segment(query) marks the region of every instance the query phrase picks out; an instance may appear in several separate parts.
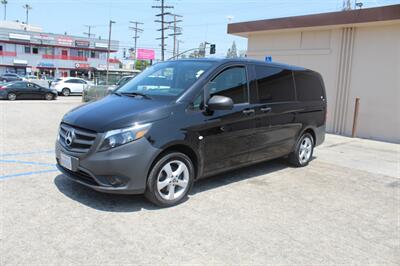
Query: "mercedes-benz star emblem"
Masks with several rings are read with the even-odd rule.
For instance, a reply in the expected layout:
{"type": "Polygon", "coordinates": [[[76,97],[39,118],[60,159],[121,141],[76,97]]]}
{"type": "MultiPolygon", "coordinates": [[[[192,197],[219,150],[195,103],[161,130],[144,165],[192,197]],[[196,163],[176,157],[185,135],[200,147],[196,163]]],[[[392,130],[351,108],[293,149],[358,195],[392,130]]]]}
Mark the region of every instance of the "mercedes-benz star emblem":
{"type": "Polygon", "coordinates": [[[66,134],[65,141],[65,143],[68,145],[66,146],[71,146],[71,145],[73,142],[75,135],[74,130],[72,129],[70,130],[68,130],[66,134]]]}

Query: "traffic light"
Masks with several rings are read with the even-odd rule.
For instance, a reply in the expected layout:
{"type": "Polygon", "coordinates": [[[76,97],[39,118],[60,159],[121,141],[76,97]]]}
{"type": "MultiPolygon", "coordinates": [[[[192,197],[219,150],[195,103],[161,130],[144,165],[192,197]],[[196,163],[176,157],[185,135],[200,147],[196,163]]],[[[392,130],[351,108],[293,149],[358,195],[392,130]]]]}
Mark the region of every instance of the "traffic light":
{"type": "Polygon", "coordinates": [[[210,47],[210,54],[215,54],[216,52],[216,45],[215,44],[211,44],[210,47]]]}

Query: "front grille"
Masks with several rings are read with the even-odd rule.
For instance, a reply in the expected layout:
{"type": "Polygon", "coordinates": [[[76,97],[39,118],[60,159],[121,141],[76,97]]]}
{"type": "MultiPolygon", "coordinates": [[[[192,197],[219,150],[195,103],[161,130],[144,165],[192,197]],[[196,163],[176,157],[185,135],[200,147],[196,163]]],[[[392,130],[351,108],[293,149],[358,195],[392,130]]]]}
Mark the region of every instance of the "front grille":
{"type": "Polygon", "coordinates": [[[59,132],[60,140],[60,144],[65,148],[70,151],[80,153],[88,153],[95,141],[97,135],[95,132],[78,128],[65,124],[61,124],[59,132]],[[71,137],[67,140],[68,133],[73,138],[71,143],[71,137]]]}

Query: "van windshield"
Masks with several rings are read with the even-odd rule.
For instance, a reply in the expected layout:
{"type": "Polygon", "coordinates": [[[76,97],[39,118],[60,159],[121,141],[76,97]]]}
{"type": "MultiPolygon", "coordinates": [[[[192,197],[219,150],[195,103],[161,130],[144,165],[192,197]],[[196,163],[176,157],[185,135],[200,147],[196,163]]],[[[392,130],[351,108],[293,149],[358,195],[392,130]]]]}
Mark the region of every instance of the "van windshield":
{"type": "Polygon", "coordinates": [[[120,94],[129,93],[139,93],[149,95],[153,95],[178,96],[196,82],[202,74],[208,70],[213,64],[213,62],[197,61],[175,61],[171,62],[165,62],[159,63],[149,68],[125,84],[117,90],[120,94]]]}

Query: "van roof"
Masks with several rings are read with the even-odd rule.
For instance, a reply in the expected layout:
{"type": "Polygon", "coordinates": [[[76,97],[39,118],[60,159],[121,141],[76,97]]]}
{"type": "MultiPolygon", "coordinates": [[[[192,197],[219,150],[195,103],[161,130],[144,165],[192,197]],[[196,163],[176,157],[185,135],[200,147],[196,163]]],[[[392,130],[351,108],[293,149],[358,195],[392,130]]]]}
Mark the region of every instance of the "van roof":
{"type": "Polygon", "coordinates": [[[214,62],[218,62],[221,64],[231,62],[241,62],[259,64],[266,64],[266,65],[278,67],[290,70],[298,70],[296,71],[309,70],[307,68],[276,62],[268,62],[260,60],[245,58],[234,58],[230,59],[224,58],[198,58],[194,59],[192,58],[188,58],[190,59],[186,59],[170,60],[173,61],[195,61],[214,62]]]}

